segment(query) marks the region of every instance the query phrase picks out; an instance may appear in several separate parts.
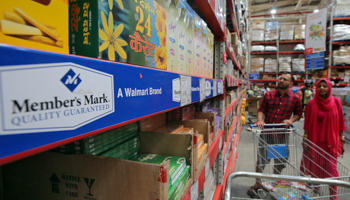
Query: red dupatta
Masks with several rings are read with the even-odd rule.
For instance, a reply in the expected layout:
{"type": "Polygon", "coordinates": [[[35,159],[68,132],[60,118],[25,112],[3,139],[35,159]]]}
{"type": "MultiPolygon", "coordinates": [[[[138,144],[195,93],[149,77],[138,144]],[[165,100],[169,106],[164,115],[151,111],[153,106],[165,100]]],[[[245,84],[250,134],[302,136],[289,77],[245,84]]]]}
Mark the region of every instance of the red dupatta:
{"type": "Polygon", "coordinates": [[[341,155],[341,148],[339,134],[339,117],[337,105],[335,102],[334,98],[331,94],[332,87],[331,83],[327,79],[321,78],[316,84],[316,94],[314,98],[315,102],[311,108],[310,118],[310,124],[308,131],[309,140],[316,144],[318,140],[319,141],[326,144],[327,147],[332,156],[337,157],[341,155]],[[317,91],[318,86],[321,81],[326,81],[328,88],[328,94],[326,99],[322,98],[317,91]],[[319,108],[326,113],[321,127],[318,126],[317,115],[319,108]]]}

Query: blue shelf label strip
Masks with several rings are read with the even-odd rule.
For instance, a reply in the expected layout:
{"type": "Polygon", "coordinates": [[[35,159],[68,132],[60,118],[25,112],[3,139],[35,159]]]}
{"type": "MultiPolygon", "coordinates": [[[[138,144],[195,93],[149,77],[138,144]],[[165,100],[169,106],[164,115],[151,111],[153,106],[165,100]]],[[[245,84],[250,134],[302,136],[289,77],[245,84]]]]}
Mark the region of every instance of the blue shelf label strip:
{"type": "Polygon", "coordinates": [[[315,69],[323,69],[324,67],[324,58],[325,54],[323,53],[318,53],[316,54],[310,54],[306,55],[306,69],[310,70],[315,69]]]}
{"type": "MultiPolygon", "coordinates": [[[[0,53],[2,57],[0,65],[0,159],[19,153],[81,135],[86,133],[113,126],[118,124],[180,106],[181,92],[179,74],[131,65],[75,56],[26,49],[0,44],[0,53]]],[[[191,76],[191,102],[199,101],[199,78],[191,76]]],[[[213,96],[213,80],[206,78],[209,88],[206,88],[206,99],[213,96]]]]}

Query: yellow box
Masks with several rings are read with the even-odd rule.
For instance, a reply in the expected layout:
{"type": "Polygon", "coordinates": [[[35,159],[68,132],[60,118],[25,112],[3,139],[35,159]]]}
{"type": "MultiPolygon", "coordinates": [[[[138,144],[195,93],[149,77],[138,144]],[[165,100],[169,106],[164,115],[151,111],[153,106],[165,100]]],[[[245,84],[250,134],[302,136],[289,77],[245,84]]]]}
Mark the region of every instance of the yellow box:
{"type": "Polygon", "coordinates": [[[5,43],[19,46],[63,53],[69,53],[69,37],[68,32],[69,28],[68,19],[68,0],[16,0],[12,1],[0,1],[0,43],[5,43]]]}
{"type": "Polygon", "coordinates": [[[204,142],[204,138],[203,134],[198,134],[197,141],[198,146],[200,147],[204,142]]]}
{"type": "Polygon", "coordinates": [[[199,164],[202,160],[204,156],[205,158],[205,156],[207,152],[207,147],[208,147],[207,143],[203,143],[205,144],[202,144],[198,150],[198,156],[199,164]]]}

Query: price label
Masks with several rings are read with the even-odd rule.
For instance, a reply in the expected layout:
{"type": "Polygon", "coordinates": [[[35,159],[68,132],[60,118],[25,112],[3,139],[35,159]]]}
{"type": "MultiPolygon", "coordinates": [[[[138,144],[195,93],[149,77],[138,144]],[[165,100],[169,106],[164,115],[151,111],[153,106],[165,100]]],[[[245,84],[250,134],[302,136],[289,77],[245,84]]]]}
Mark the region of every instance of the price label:
{"type": "Polygon", "coordinates": [[[191,91],[191,78],[190,76],[180,75],[181,93],[181,98],[180,105],[182,106],[190,104],[192,102],[191,99],[192,96],[191,91]]]}
{"type": "Polygon", "coordinates": [[[206,97],[205,88],[206,87],[205,80],[204,78],[200,79],[199,78],[200,93],[200,101],[203,101],[205,98],[206,97]]]}
{"type": "Polygon", "coordinates": [[[217,96],[217,84],[216,80],[213,80],[213,96],[217,96]]]}
{"type": "Polygon", "coordinates": [[[172,90],[173,96],[172,95],[173,101],[178,102],[180,102],[181,98],[181,91],[180,80],[181,79],[177,78],[173,80],[172,83],[172,88],[173,92],[172,90]]]}
{"type": "Polygon", "coordinates": [[[218,81],[218,92],[216,93],[221,94],[225,93],[223,91],[223,81],[218,81]]]}
{"type": "Polygon", "coordinates": [[[205,165],[205,180],[206,180],[209,174],[210,168],[210,158],[209,156],[205,165]]]}
{"type": "Polygon", "coordinates": [[[198,200],[198,195],[199,197],[198,192],[198,181],[194,183],[193,184],[190,191],[191,200],[198,200]]]}

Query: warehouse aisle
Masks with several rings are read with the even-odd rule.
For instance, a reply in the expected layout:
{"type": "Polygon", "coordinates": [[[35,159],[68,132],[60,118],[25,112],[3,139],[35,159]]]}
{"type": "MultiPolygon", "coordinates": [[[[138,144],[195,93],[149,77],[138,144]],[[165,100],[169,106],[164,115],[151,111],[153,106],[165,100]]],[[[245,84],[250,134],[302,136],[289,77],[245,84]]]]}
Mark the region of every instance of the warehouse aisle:
{"type": "MultiPolygon", "coordinates": [[[[253,172],[255,171],[254,154],[254,150],[252,132],[246,129],[250,126],[247,124],[243,126],[238,149],[238,154],[236,163],[235,168],[235,172],[242,171],[248,171],[253,172]]],[[[246,193],[249,187],[254,184],[255,180],[251,178],[237,178],[232,181],[231,193],[235,197],[250,198],[246,193]]],[[[348,168],[350,168],[350,145],[348,140],[345,146],[345,153],[343,158],[337,158],[342,163],[348,168]]],[[[303,134],[304,130],[303,131],[304,120],[302,119],[299,121],[294,123],[296,129],[303,134]]],[[[247,115],[247,119],[251,116],[247,115]]]]}

